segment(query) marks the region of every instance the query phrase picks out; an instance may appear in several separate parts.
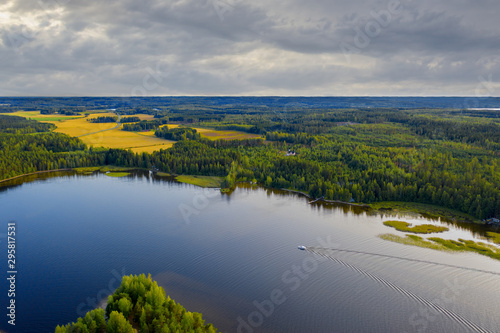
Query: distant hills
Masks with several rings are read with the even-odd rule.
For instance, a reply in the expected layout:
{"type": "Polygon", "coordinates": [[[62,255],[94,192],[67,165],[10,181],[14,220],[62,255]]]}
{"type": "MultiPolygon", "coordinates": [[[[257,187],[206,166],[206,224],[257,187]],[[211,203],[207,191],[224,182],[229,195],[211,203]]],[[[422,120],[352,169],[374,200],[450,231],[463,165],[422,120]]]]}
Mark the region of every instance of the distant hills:
{"type": "Polygon", "coordinates": [[[50,107],[81,107],[95,109],[108,109],[142,107],[176,107],[186,105],[204,107],[208,106],[223,107],[235,107],[250,108],[254,107],[285,108],[401,108],[405,109],[422,108],[448,108],[457,109],[480,108],[500,108],[500,97],[0,97],[0,109],[8,107],[16,107],[26,110],[50,107]]]}

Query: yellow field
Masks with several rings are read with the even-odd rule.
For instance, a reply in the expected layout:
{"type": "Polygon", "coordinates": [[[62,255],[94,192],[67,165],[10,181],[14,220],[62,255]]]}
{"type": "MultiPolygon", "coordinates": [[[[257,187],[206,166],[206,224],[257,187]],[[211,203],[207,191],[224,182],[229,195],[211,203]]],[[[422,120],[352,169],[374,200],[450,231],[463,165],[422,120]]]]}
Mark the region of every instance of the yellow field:
{"type": "Polygon", "coordinates": [[[155,130],[151,130],[149,131],[139,132],[135,132],[138,134],[144,136],[155,137],[155,130]]]}
{"type": "MultiPolygon", "coordinates": [[[[162,149],[168,149],[176,142],[157,138],[154,134],[155,131],[137,132],[122,131],[121,128],[115,128],[117,123],[91,123],[86,120],[102,116],[116,116],[116,114],[109,112],[92,113],[85,117],[81,117],[58,115],[41,115],[40,112],[17,112],[9,114],[24,117],[44,122],[53,123],[57,127],[54,132],[64,133],[73,136],[79,137],[85,143],[90,146],[98,147],[130,149],[135,153],[146,152],[150,153],[162,149]]],[[[223,139],[226,140],[232,140],[254,138],[261,138],[261,136],[237,131],[216,131],[211,129],[199,128],[194,128],[204,137],[213,140],[223,139]]],[[[132,115],[136,116],[143,120],[151,120],[155,118],[151,115],[142,114],[132,115]]],[[[170,129],[179,127],[179,124],[167,124],[170,129]]]]}
{"type": "Polygon", "coordinates": [[[160,125],[160,129],[161,128],[165,126],[168,126],[169,129],[172,129],[177,128],[181,125],[175,124],[163,124],[165,125],[160,125]]]}
{"type": "MultiPolygon", "coordinates": [[[[186,127],[190,127],[196,129],[198,133],[200,133],[202,137],[207,138],[211,140],[216,140],[220,139],[227,140],[249,139],[256,138],[262,138],[262,135],[252,134],[248,133],[239,131],[222,131],[210,129],[196,127],[192,127],[188,125],[183,125],[186,127]]],[[[175,124],[169,124],[160,126],[161,127],[166,126],[170,129],[176,128],[181,125],[175,124]]]]}
{"type": "Polygon", "coordinates": [[[9,113],[4,114],[6,115],[19,116],[24,117],[28,119],[35,120],[43,122],[51,122],[55,123],[56,122],[69,120],[78,118],[82,118],[82,116],[70,116],[55,114],[43,114],[43,115],[38,111],[17,111],[19,112],[9,113]]]}
{"type": "Polygon", "coordinates": [[[102,113],[98,114],[91,114],[85,118],[81,118],[63,121],[49,121],[54,124],[58,127],[53,132],[63,133],[67,134],[71,136],[79,136],[103,130],[112,129],[110,128],[116,127],[116,123],[92,123],[86,120],[91,119],[100,116],[115,116],[115,113],[102,113]]]}
{"type": "Polygon", "coordinates": [[[121,117],[139,117],[141,121],[142,120],[154,120],[154,116],[153,115],[143,114],[136,114],[132,115],[129,116],[127,115],[121,117]]]}
{"type": "MultiPolygon", "coordinates": [[[[167,149],[172,147],[175,142],[171,141],[172,142],[160,145],[149,146],[143,147],[131,148],[131,150],[135,153],[140,153],[144,152],[148,153],[152,153],[161,149],[167,149]]],[[[167,140],[163,140],[163,141],[167,141],[168,142],[167,140]]]]}
{"type": "Polygon", "coordinates": [[[201,135],[202,137],[207,138],[211,140],[220,140],[218,139],[229,140],[249,139],[258,138],[263,138],[260,135],[237,131],[219,131],[207,129],[199,128],[195,128],[201,135]]]}
{"type": "Polygon", "coordinates": [[[92,113],[88,115],[88,119],[89,119],[100,117],[107,117],[107,116],[111,117],[118,116],[114,113],[112,112],[105,112],[101,113],[92,113]]]}
{"type": "Polygon", "coordinates": [[[90,146],[98,147],[130,149],[135,152],[152,152],[157,150],[170,148],[175,142],[158,138],[150,135],[142,135],[135,132],[123,131],[119,128],[111,130],[80,137],[83,142],[90,146]]]}
{"type": "MultiPolygon", "coordinates": [[[[214,132],[214,130],[210,129],[199,128],[197,127],[192,127],[197,130],[197,132],[201,134],[204,133],[210,132],[214,132]]],[[[168,126],[172,126],[174,125],[170,125],[168,126]]],[[[175,128],[174,126],[173,128],[175,128]]]]}
{"type": "MultiPolygon", "coordinates": [[[[63,121],[45,121],[55,124],[57,127],[54,132],[64,133],[73,136],[78,136],[83,142],[89,146],[111,148],[115,148],[132,149],[135,153],[146,152],[152,152],[157,150],[170,148],[175,142],[158,138],[154,136],[154,131],[142,132],[138,133],[134,132],[122,131],[121,128],[115,128],[117,123],[92,123],[87,121],[87,119],[95,118],[101,116],[117,116],[111,112],[90,114],[86,118],[70,119],[63,121]]],[[[153,116],[147,115],[133,115],[139,117],[143,120],[148,120],[153,119],[153,116]]]]}

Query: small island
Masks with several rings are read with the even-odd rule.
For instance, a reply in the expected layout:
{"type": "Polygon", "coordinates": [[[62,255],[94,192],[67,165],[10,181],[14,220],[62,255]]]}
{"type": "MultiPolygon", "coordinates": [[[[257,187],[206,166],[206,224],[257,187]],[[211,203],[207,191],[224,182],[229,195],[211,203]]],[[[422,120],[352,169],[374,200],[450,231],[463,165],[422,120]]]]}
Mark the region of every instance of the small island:
{"type": "MultiPolygon", "coordinates": [[[[477,242],[469,240],[460,239],[457,241],[444,239],[436,237],[431,237],[427,239],[414,235],[407,235],[404,237],[392,234],[381,234],[378,238],[402,244],[416,246],[435,250],[451,252],[473,252],[487,256],[493,259],[500,260],[500,248],[493,245],[482,242],[477,242]]],[[[496,234],[498,238],[500,234],[496,234]]]]}
{"type": "Polygon", "coordinates": [[[447,227],[437,226],[429,224],[417,225],[411,227],[411,224],[406,222],[400,221],[387,221],[382,224],[387,226],[392,227],[399,231],[412,233],[419,234],[426,234],[443,232],[449,230],[447,227]]]}
{"type": "Polygon", "coordinates": [[[152,280],[151,275],[146,276],[143,274],[137,275],[124,276],[120,285],[113,294],[108,297],[106,310],[100,308],[89,311],[85,316],[72,323],[62,326],[56,326],[55,333],[85,332],[94,333],[100,332],[115,333],[154,332],[218,332],[211,323],[206,325],[200,313],[190,312],[166,295],[165,290],[152,280]]]}

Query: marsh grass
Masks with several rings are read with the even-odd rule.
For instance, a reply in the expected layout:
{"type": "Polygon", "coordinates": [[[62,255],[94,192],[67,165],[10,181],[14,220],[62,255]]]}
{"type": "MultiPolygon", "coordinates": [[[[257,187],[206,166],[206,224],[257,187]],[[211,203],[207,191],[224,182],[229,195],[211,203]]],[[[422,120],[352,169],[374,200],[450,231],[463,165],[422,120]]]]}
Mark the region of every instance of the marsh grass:
{"type": "Polygon", "coordinates": [[[73,170],[77,171],[79,173],[91,173],[97,171],[98,171],[103,167],[98,166],[96,167],[84,167],[74,168],[73,170]]]}
{"type": "Polygon", "coordinates": [[[72,169],[79,173],[83,173],[87,174],[99,171],[100,172],[104,173],[109,172],[126,172],[140,169],[141,168],[120,167],[121,166],[105,165],[107,166],[86,167],[81,167],[72,169]]]}
{"type": "Polygon", "coordinates": [[[458,239],[458,241],[445,239],[434,237],[427,239],[427,240],[415,235],[407,235],[403,237],[391,234],[383,234],[378,236],[379,238],[390,241],[407,245],[416,246],[424,248],[428,248],[441,251],[462,252],[473,252],[487,256],[493,259],[500,260],[500,249],[492,245],[481,242],[476,242],[469,240],[458,239]]]}
{"type": "Polygon", "coordinates": [[[394,228],[399,231],[420,234],[424,234],[444,232],[450,230],[446,227],[438,226],[428,224],[418,225],[411,227],[411,224],[406,222],[400,221],[385,221],[384,225],[394,228]]]}
{"type": "Polygon", "coordinates": [[[437,250],[444,251],[449,251],[451,250],[442,245],[425,240],[421,237],[414,235],[406,235],[406,237],[402,237],[397,235],[391,234],[383,234],[378,236],[379,238],[390,241],[407,245],[415,246],[437,250]]]}
{"type": "Polygon", "coordinates": [[[487,237],[493,242],[497,244],[500,244],[500,233],[492,232],[487,232],[487,237]]]}
{"type": "Polygon", "coordinates": [[[124,172],[109,172],[104,174],[106,174],[106,176],[113,177],[124,177],[130,175],[130,173],[124,172]]]}
{"type": "Polygon", "coordinates": [[[214,188],[218,188],[221,186],[223,179],[222,177],[204,176],[198,176],[180,175],[175,178],[178,182],[186,183],[202,187],[214,188]]]}
{"type": "Polygon", "coordinates": [[[100,170],[102,172],[123,172],[137,170],[140,168],[121,167],[119,166],[110,165],[105,165],[107,166],[100,167],[99,171],[100,170]]]}
{"type": "Polygon", "coordinates": [[[168,173],[162,172],[157,172],[155,175],[159,177],[171,177],[172,175],[168,173]]]}

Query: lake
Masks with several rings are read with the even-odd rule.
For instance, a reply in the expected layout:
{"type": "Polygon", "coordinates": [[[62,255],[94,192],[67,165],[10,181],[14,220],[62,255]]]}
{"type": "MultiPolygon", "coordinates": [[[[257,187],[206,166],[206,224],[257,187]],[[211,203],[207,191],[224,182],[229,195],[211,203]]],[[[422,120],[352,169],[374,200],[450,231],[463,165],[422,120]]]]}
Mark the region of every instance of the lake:
{"type": "MultiPolygon", "coordinates": [[[[500,332],[500,262],[474,253],[451,254],[389,242],[376,237],[383,233],[403,234],[381,224],[389,217],[369,214],[361,208],[336,204],[310,204],[306,197],[296,194],[243,185],[227,196],[216,189],[204,189],[138,172],[128,177],[114,178],[102,174],[78,175],[71,173],[48,176],[16,186],[2,188],[0,195],[1,223],[1,252],[7,253],[6,236],[8,221],[16,221],[17,231],[16,328],[8,325],[4,313],[0,326],[1,332],[53,332],[56,325],[72,321],[103,302],[118,285],[122,275],[150,273],[171,297],[189,310],[202,313],[205,320],[225,332],[500,332]],[[308,246],[308,251],[297,250],[299,245],[308,246]]],[[[480,239],[484,231],[480,227],[446,224],[451,230],[438,237],[480,239]]],[[[409,222],[442,224],[419,217],[406,216],[399,219],[409,222]]],[[[1,268],[4,282],[7,259],[5,254],[1,268]]],[[[1,304],[7,304],[6,292],[2,291],[1,304]]]]}

